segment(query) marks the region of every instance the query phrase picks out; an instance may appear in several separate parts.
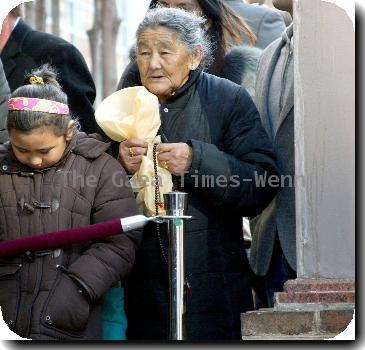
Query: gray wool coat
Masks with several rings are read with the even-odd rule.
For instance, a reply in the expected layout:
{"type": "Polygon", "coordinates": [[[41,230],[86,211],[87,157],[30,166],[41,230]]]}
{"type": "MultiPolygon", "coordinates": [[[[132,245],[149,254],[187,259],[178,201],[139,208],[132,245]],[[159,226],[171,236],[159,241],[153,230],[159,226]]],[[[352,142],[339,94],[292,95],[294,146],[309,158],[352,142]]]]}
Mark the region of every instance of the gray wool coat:
{"type": "MultiPolygon", "coordinates": [[[[290,175],[293,180],[295,171],[294,150],[294,66],[291,40],[293,33],[293,27],[291,24],[278,40],[271,44],[263,53],[259,63],[256,80],[255,102],[261,117],[263,125],[272,140],[277,158],[280,172],[283,176],[290,175]],[[269,89],[279,93],[282,105],[279,114],[270,112],[269,89]],[[283,76],[285,88],[282,88],[282,79],[272,79],[275,68],[279,62],[285,67],[283,76]],[[284,55],[281,60],[280,55],[284,55]]],[[[274,245],[276,230],[284,254],[291,268],[296,270],[296,244],[295,221],[295,190],[286,177],[284,185],[273,200],[261,215],[251,220],[252,244],[251,243],[250,265],[256,274],[262,276],[267,273],[270,263],[274,245]]]]}
{"type": "Polygon", "coordinates": [[[0,143],[5,143],[8,139],[8,134],[6,128],[6,119],[8,110],[7,109],[7,104],[8,100],[10,97],[10,89],[7,82],[2,63],[1,58],[0,60],[0,143]]]}
{"type": "Polygon", "coordinates": [[[279,38],[280,38],[281,34],[285,29],[285,23],[283,17],[278,12],[267,7],[250,5],[245,3],[241,0],[225,0],[224,2],[233,9],[235,13],[244,18],[256,36],[257,40],[255,46],[262,49],[266,48],[269,44],[279,38]]]}

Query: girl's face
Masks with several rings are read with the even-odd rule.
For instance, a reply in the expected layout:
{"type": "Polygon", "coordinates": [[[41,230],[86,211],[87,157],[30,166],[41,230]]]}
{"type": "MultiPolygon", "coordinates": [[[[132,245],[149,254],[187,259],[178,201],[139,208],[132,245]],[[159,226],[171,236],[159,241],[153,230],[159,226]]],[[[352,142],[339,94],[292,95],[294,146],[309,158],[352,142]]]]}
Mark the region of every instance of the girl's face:
{"type": "Polygon", "coordinates": [[[9,134],[11,146],[15,156],[21,163],[35,169],[44,169],[50,167],[60,161],[68,143],[72,138],[74,130],[74,122],[71,121],[66,135],[58,136],[54,133],[53,127],[48,126],[35,129],[27,133],[14,129],[10,129],[9,134]]]}

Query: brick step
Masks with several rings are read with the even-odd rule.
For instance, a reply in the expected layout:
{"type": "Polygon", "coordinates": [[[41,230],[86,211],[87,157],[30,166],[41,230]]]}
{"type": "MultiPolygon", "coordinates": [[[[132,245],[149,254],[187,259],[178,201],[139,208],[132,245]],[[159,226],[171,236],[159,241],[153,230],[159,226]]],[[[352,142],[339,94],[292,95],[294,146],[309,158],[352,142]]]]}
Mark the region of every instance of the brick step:
{"type": "Polygon", "coordinates": [[[355,291],[308,291],[306,292],[291,292],[283,293],[285,292],[276,293],[275,297],[275,301],[276,305],[284,303],[321,303],[325,304],[334,303],[355,303],[355,291]]]}
{"type": "Polygon", "coordinates": [[[267,337],[268,335],[278,337],[295,336],[299,336],[303,338],[307,336],[314,337],[318,337],[331,335],[332,337],[346,329],[353,316],[353,310],[349,309],[343,309],[339,308],[335,310],[324,310],[308,311],[290,310],[268,309],[248,312],[241,315],[241,321],[242,339],[248,339],[245,337],[267,337]]]}
{"type": "Polygon", "coordinates": [[[300,278],[294,280],[290,280],[285,283],[284,290],[289,293],[312,291],[355,291],[355,285],[354,280],[334,279],[298,279],[300,278]]]}

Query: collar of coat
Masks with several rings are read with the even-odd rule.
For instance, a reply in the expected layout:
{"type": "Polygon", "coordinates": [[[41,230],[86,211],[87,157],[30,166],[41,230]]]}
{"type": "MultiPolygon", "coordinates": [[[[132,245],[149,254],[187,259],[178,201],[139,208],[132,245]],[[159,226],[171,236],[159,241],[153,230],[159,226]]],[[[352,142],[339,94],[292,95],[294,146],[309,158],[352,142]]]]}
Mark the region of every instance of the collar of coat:
{"type": "Polygon", "coordinates": [[[19,162],[13,152],[9,141],[1,145],[0,146],[0,172],[11,174],[24,172],[41,173],[64,164],[71,153],[81,156],[88,159],[95,159],[100,156],[109,148],[110,144],[100,141],[100,136],[97,134],[93,134],[87,135],[82,132],[76,132],[71,141],[66,148],[59,162],[53,165],[52,167],[39,170],[31,168],[19,162]]]}
{"type": "Polygon", "coordinates": [[[4,66],[4,70],[7,76],[8,76],[10,72],[15,64],[12,60],[12,58],[22,51],[23,44],[27,37],[33,30],[30,26],[25,23],[21,18],[18,23],[15,27],[1,53],[1,59],[7,63],[4,66]],[[8,66],[11,62],[13,65],[8,66]]]}
{"type": "Polygon", "coordinates": [[[202,71],[202,67],[198,67],[195,71],[190,71],[189,77],[187,82],[180,88],[171,96],[169,96],[166,100],[166,104],[173,102],[179,101],[179,104],[185,102],[180,98],[185,95],[187,95],[187,93],[190,89],[196,82],[200,76],[202,71]]]}

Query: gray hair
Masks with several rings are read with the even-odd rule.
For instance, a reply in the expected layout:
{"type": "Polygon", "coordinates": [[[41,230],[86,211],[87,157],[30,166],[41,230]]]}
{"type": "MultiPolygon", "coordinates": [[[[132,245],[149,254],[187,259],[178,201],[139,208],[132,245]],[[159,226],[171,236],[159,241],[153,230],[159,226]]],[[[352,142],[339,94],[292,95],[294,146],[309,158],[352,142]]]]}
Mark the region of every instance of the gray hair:
{"type": "Polygon", "coordinates": [[[150,28],[154,28],[159,26],[164,27],[176,33],[182,44],[186,46],[188,50],[191,54],[195,54],[195,52],[197,45],[202,45],[203,51],[203,59],[200,64],[201,65],[209,66],[212,61],[212,45],[208,37],[204,28],[206,21],[205,17],[201,17],[192,12],[188,12],[178,8],[158,7],[151,9],[147,12],[145,17],[138,27],[136,34],[137,40],[142,32],[150,28]]]}

